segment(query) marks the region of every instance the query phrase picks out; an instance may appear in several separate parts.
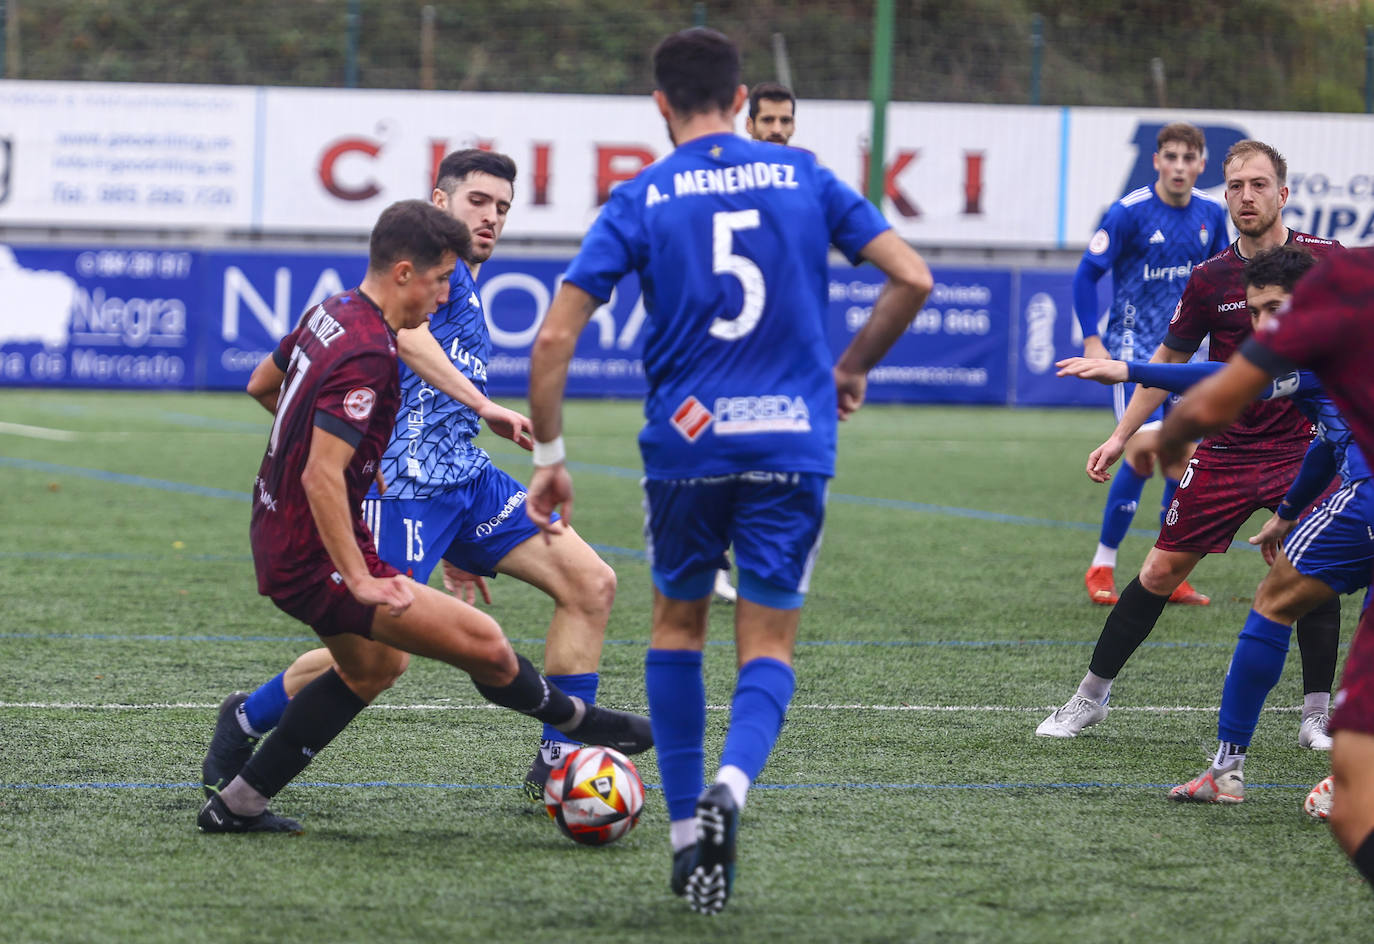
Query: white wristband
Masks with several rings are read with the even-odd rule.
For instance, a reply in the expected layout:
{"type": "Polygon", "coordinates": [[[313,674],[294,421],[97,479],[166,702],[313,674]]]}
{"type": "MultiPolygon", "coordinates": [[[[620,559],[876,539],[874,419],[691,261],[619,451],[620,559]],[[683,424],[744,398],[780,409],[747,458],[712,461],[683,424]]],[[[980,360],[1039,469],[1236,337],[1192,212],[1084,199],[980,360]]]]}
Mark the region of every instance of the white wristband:
{"type": "Polygon", "coordinates": [[[566,457],[564,441],[561,435],[550,442],[544,442],[534,441],[533,446],[533,466],[538,467],[543,467],[555,465],[563,462],[566,457]]]}

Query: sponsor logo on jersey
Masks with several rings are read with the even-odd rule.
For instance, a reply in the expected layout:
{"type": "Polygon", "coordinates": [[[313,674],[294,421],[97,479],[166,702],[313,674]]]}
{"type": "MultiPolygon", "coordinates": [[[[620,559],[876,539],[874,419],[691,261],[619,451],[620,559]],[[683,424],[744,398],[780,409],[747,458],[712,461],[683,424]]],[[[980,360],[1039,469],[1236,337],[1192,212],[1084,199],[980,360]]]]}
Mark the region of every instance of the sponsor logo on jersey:
{"type": "Polygon", "coordinates": [[[1108,233],[1103,229],[1098,229],[1090,240],[1088,248],[1090,253],[1094,255],[1100,255],[1106,251],[1110,244],[1110,238],[1108,233]]]}
{"type": "Polygon", "coordinates": [[[771,432],[807,432],[811,430],[808,409],[803,398],[784,395],[762,395],[764,396],[721,397],[716,400],[714,412],[716,435],[726,435],[771,432]]]}
{"type": "Polygon", "coordinates": [[[255,479],[257,487],[259,503],[268,510],[273,512],[277,511],[277,503],[275,498],[267,491],[264,483],[260,476],[255,479]]]}
{"type": "Polygon", "coordinates": [[[1190,275],[1194,265],[1189,262],[1184,264],[1169,266],[1151,266],[1147,263],[1143,267],[1143,282],[1166,280],[1172,282],[1176,278],[1186,280],[1190,275]]]}
{"type": "Polygon", "coordinates": [[[376,400],[376,393],[369,386],[350,389],[343,399],[344,412],[353,420],[360,421],[368,419],[372,413],[376,400]]]}
{"type": "Polygon", "coordinates": [[[1165,242],[1166,238],[1160,229],[1156,229],[1149,239],[1149,244],[1161,244],[1165,242]]]}
{"type": "Polygon", "coordinates": [[[477,525],[475,529],[475,535],[480,538],[489,536],[514,513],[524,504],[528,493],[524,490],[520,490],[509,497],[500,512],[488,520],[477,525]]]}
{"type": "Polygon", "coordinates": [[[688,396],[674,412],[671,421],[674,428],[689,442],[694,442],[701,436],[712,421],[713,416],[703,403],[694,396],[688,396]]]}
{"type": "Polygon", "coordinates": [[[1243,299],[1220,303],[1216,308],[1219,313],[1247,309],[1246,301],[1243,299]]]}

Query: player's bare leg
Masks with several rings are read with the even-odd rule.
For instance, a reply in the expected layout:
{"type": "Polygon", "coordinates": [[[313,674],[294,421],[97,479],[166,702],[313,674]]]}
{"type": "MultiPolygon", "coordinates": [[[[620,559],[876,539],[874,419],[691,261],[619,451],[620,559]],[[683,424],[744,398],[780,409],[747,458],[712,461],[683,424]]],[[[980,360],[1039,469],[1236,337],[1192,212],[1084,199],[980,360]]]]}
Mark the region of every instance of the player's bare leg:
{"type": "MultiPolygon", "coordinates": [[[[599,683],[598,671],[605,633],[616,591],[616,573],[569,525],[555,535],[534,537],[517,546],[498,563],[497,570],[538,588],[554,601],[554,612],[545,638],[544,673],[563,690],[594,703],[599,683]]],[[[542,803],[544,785],[550,773],[576,745],[547,725],[522,787],[529,800],[542,803]]]]}
{"type": "Polygon", "coordinates": [[[1333,739],[1332,760],[1333,794],[1328,822],[1337,841],[1368,881],[1374,882],[1374,735],[1349,729],[1336,732],[1333,739]]]}

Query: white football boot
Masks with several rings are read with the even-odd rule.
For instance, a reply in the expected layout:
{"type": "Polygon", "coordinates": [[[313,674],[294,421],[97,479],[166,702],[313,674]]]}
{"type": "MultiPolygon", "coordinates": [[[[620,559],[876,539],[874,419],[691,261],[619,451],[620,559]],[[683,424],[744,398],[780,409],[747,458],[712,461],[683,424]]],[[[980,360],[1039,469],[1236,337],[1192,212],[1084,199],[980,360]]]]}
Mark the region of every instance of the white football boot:
{"type": "Polygon", "coordinates": [[[1108,707],[1076,693],[1067,703],[1050,714],[1036,729],[1036,734],[1043,737],[1066,738],[1076,737],[1083,730],[1104,721],[1108,714],[1108,707]]]}

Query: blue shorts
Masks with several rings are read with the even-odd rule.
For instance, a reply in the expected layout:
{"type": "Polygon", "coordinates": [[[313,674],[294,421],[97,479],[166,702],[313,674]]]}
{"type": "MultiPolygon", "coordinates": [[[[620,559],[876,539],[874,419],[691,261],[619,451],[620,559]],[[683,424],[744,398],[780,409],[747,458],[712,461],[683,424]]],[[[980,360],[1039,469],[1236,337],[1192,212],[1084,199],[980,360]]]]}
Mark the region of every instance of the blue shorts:
{"type": "Polygon", "coordinates": [[[813,473],[748,472],[711,478],[643,481],[646,545],[655,587],[670,599],[696,600],[710,595],[716,572],[728,566],[724,551],[732,544],[739,571],[739,594],[748,601],[779,609],[795,609],[802,606],[821,541],[829,479],[813,473]]]}
{"type": "Polygon", "coordinates": [[[379,558],[424,584],[443,558],[464,571],[483,576],[494,576],[496,566],[511,550],[540,533],[525,511],[526,490],[523,484],[490,463],[470,481],[425,499],[367,498],[363,503],[363,518],[375,537],[379,558]]]}
{"type": "Polygon", "coordinates": [[[1369,586],[1374,558],[1374,484],[1369,480],[1361,480],[1341,487],[1314,511],[1301,521],[1284,543],[1285,555],[1299,573],[1322,581],[1339,594],[1346,594],[1369,586]]]}

